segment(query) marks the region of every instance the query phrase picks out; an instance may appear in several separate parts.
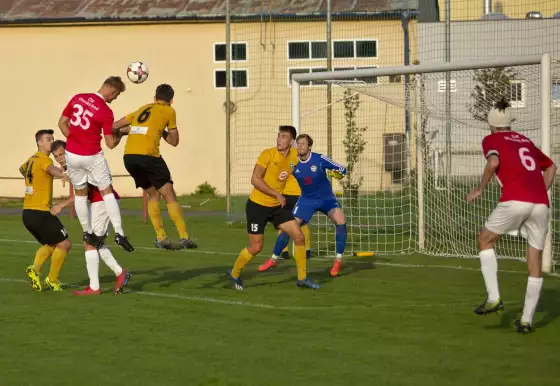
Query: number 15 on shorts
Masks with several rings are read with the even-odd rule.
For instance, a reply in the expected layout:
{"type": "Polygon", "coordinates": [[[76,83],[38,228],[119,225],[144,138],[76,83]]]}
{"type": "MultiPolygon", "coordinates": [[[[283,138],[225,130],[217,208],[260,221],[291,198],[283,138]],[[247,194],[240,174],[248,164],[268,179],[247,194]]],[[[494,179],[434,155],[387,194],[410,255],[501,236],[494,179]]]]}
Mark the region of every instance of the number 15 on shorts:
{"type": "Polygon", "coordinates": [[[259,228],[258,224],[254,223],[249,224],[251,225],[251,231],[253,232],[257,232],[259,231],[258,227],[259,228]]]}

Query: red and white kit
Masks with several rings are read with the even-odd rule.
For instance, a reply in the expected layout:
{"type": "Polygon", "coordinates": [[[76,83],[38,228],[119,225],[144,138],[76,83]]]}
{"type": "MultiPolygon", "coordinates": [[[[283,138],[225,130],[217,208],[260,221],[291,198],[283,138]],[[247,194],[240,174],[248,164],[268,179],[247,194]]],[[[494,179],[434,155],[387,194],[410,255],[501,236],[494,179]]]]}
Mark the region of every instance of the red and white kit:
{"type": "Polygon", "coordinates": [[[66,106],[62,115],[70,119],[66,150],[66,155],[68,174],[73,186],[77,189],[84,189],[88,183],[96,186],[100,189],[106,189],[111,183],[111,176],[109,168],[104,158],[101,146],[102,135],[112,135],[113,113],[101,95],[97,93],[76,94],[66,106]]]}
{"type": "Polygon", "coordinates": [[[483,151],[486,158],[494,155],[499,157],[499,166],[496,173],[496,177],[502,188],[502,193],[498,205],[485,223],[485,227],[490,231],[497,234],[503,234],[518,231],[527,239],[530,246],[540,250],[544,249],[545,240],[548,230],[549,208],[549,199],[542,172],[553,164],[553,161],[534,145],[532,141],[523,135],[512,131],[502,131],[486,136],[482,143],[483,151]]]}
{"type": "MultiPolygon", "coordinates": [[[[107,236],[109,231],[110,222],[110,218],[107,212],[104,200],[98,188],[90,184],[88,187],[88,200],[90,203],[90,225],[93,233],[98,236],[107,236]]],[[[117,201],[121,198],[113,188],[113,193],[117,201]]]]}

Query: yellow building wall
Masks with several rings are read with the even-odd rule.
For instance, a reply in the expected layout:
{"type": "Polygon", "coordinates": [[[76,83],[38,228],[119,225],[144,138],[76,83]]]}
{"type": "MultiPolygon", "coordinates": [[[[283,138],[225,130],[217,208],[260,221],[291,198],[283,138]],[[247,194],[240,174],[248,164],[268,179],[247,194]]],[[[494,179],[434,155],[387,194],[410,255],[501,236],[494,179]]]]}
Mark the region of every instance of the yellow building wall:
{"type": "MultiPolygon", "coordinates": [[[[214,69],[225,69],[225,63],[214,62],[213,43],[225,41],[225,25],[220,23],[199,24],[77,26],[0,28],[0,50],[4,59],[0,73],[3,97],[0,105],[5,142],[4,161],[0,165],[0,177],[17,177],[20,164],[35,151],[34,133],[41,128],[54,128],[56,138],[63,138],[57,128],[57,121],[68,100],[76,93],[96,91],[104,79],[112,74],[124,77],[127,65],[137,59],[148,64],[151,74],[145,83],[138,86],[127,81],[127,91],[111,104],[116,119],[152,100],[156,85],[169,82],[175,89],[175,105],[181,141],[177,149],[162,143],[162,154],[169,166],[179,195],[189,193],[205,181],[218,188],[219,193],[225,193],[226,160],[225,155],[225,90],[214,88],[214,69]]],[[[263,148],[274,146],[278,125],[291,123],[291,89],[288,84],[288,69],[294,67],[325,67],[326,60],[292,61],[287,58],[288,40],[325,40],[325,26],[324,22],[302,23],[283,22],[266,25],[259,23],[235,23],[232,27],[232,41],[248,42],[248,61],[233,64],[232,68],[243,68],[249,71],[249,88],[233,90],[232,97],[236,110],[232,117],[232,173],[233,193],[245,193],[250,190],[249,177],[257,156],[263,148]]],[[[368,127],[366,138],[368,144],[361,168],[369,190],[391,188],[390,174],[382,172],[382,132],[403,132],[404,113],[402,109],[363,96],[359,123],[368,127]]],[[[353,22],[334,22],[332,39],[373,38],[378,39],[378,59],[333,59],[333,66],[387,66],[403,64],[403,35],[400,21],[359,21],[353,22]]],[[[333,106],[333,154],[336,161],[345,162],[342,146],[344,130],[344,113],[341,102],[333,106]]],[[[302,120],[302,132],[314,133],[317,139],[316,151],[326,151],[326,128],[324,114],[312,114],[302,120]]],[[[302,112],[326,107],[325,86],[302,87],[302,112]]],[[[121,143],[117,149],[104,151],[113,175],[127,175],[122,160],[124,147],[121,143]]],[[[3,180],[0,196],[19,197],[23,195],[22,180],[3,180]]],[[[130,177],[114,178],[115,189],[124,196],[139,195],[130,177]]],[[[55,196],[66,194],[68,190],[55,181],[55,196]]],[[[415,47],[414,27],[411,27],[411,47],[415,47]]],[[[389,87],[402,89],[402,83],[389,87]]],[[[336,99],[340,96],[340,90],[334,93],[336,99]]]]}

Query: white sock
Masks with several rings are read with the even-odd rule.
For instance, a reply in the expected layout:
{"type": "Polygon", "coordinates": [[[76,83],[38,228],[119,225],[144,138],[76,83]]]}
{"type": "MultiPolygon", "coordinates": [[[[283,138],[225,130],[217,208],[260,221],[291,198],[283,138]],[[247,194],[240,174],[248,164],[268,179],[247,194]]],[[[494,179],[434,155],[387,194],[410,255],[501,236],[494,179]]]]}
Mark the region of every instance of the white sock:
{"type": "Polygon", "coordinates": [[[124,232],[122,228],[122,223],[119,205],[113,193],[109,193],[111,194],[104,195],[103,198],[108,216],[109,216],[111,223],[115,231],[115,233],[119,233],[120,235],[124,236],[124,232]]]}
{"type": "Polygon", "coordinates": [[[90,281],[89,287],[94,291],[99,290],[100,286],[99,281],[99,258],[97,250],[89,250],[85,252],[86,266],[88,274],[90,281]]]}
{"type": "Polygon", "coordinates": [[[89,212],[88,205],[87,196],[80,196],[76,195],[74,205],[76,214],[82,227],[84,232],[92,233],[90,225],[89,218],[89,212]]]}
{"type": "Polygon", "coordinates": [[[276,254],[272,254],[271,259],[275,260],[275,261],[280,257],[275,255],[276,254]]]}
{"type": "Polygon", "coordinates": [[[497,271],[497,260],[494,249],[488,249],[480,252],[479,254],[481,266],[481,269],[488,294],[488,302],[494,302],[500,299],[498,284],[497,271]]]}
{"type": "Polygon", "coordinates": [[[539,299],[541,290],[543,283],[543,278],[529,277],[528,280],[525,300],[522,318],[521,319],[522,322],[532,324],[533,318],[539,299]]]}
{"type": "Polygon", "coordinates": [[[123,270],[114,257],[109,249],[105,247],[103,247],[99,249],[99,253],[101,257],[101,258],[108,268],[112,270],[116,276],[119,276],[122,272],[123,270]]]}
{"type": "Polygon", "coordinates": [[[342,254],[337,254],[336,258],[339,260],[342,260],[343,256],[342,254]]]}

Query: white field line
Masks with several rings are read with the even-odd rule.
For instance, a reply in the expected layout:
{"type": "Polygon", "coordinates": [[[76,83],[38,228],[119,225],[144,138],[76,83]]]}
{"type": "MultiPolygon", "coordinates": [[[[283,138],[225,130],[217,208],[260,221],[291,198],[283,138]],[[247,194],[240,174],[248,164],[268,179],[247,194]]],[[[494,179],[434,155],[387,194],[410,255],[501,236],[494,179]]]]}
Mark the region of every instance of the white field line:
{"type": "MultiPolygon", "coordinates": [[[[480,272],[480,269],[477,268],[452,265],[422,264],[393,263],[389,262],[375,261],[373,265],[384,266],[410,269],[414,268],[435,269],[444,269],[480,272]]],[[[227,252],[203,250],[196,249],[198,250],[187,250],[175,251],[173,252],[194,253],[217,255],[237,256],[238,252],[227,252]]],[[[38,243],[36,241],[26,240],[0,239],[0,243],[13,243],[36,244],[38,243]]],[[[521,274],[527,274],[527,270],[499,270],[499,272],[521,274]]],[[[344,258],[345,261],[349,261],[355,264],[371,264],[373,263],[369,262],[344,258]]],[[[147,250],[161,251],[163,250],[153,247],[134,246],[136,249],[147,250]]],[[[334,258],[315,257],[311,260],[328,261],[333,261],[334,258]]],[[[560,277],[560,274],[553,273],[548,276],[556,277],[560,277]]]]}

